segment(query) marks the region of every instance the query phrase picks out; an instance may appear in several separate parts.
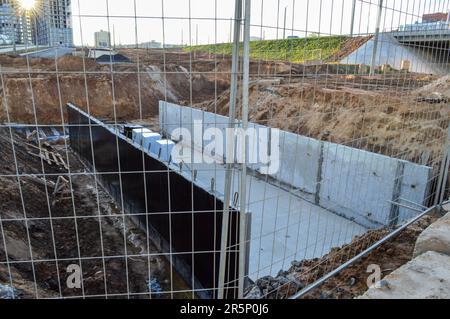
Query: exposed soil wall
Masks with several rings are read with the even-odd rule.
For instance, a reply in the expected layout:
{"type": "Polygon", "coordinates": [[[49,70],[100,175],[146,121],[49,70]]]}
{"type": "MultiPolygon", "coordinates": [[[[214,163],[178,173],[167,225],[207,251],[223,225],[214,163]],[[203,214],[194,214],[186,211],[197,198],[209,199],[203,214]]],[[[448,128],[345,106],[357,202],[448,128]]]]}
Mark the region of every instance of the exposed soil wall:
{"type": "MultiPolygon", "coordinates": [[[[165,291],[170,291],[170,270],[164,257],[158,256],[158,252],[154,246],[148,244],[146,236],[128,217],[123,217],[113,200],[100,188],[97,196],[95,180],[92,175],[84,174],[84,166],[69,152],[70,177],[66,170],[44,162],[29,153],[36,153],[35,144],[14,133],[15,153],[18,166],[16,170],[9,130],[0,127],[0,284],[8,285],[12,282],[19,298],[48,298],[90,295],[118,295],[124,298],[131,292],[133,298],[150,298],[149,282],[157,283],[165,291]],[[63,176],[72,183],[73,192],[66,198],[53,194],[53,188],[44,186],[43,181],[56,183],[58,176],[63,176]],[[69,275],[67,268],[71,264],[80,265],[83,272],[83,289],[72,289],[67,286],[66,281],[69,275]],[[20,185],[15,175],[18,171],[21,175],[20,185]],[[137,257],[130,258],[120,257],[125,255],[137,257]],[[41,176],[45,172],[45,178],[41,176]]],[[[181,290],[188,289],[183,281],[173,272],[174,280],[173,285],[181,290]]],[[[164,298],[170,296],[159,294],[153,289],[152,298],[164,298]]],[[[66,160],[66,152],[61,149],[61,154],[66,160]]],[[[189,297],[182,294],[177,297],[189,297]]]]}
{"type": "MultiPolygon", "coordinates": [[[[311,137],[338,143],[424,164],[435,163],[437,155],[441,159],[443,147],[445,141],[450,113],[448,103],[432,103],[417,100],[418,94],[414,89],[428,83],[429,79],[421,80],[418,76],[411,75],[406,78],[391,78],[383,76],[378,78],[337,76],[333,78],[272,81],[260,81],[250,86],[250,121],[311,137]]],[[[197,107],[224,115],[228,115],[229,103],[229,92],[224,92],[219,98],[217,103],[211,102],[197,105],[197,107]]]]}

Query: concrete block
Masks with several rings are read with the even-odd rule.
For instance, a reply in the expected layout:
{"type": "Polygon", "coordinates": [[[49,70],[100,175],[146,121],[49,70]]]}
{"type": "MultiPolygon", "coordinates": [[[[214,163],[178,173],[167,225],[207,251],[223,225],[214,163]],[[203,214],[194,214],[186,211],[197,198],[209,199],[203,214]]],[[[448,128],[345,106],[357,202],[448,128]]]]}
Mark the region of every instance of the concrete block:
{"type": "Polygon", "coordinates": [[[153,132],[149,129],[145,128],[139,128],[137,129],[133,129],[132,134],[132,140],[137,144],[141,146],[143,145],[143,134],[146,133],[151,133],[153,132]]]}
{"type": "Polygon", "coordinates": [[[175,143],[169,140],[159,140],[152,144],[151,152],[155,154],[162,162],[169,162],[173,148],[175,147],[175,143]]]}
{"type": "Polygon", "coordinates": [[[142,136],[143,141],[142,145],[145,151],[146,151],[150,152],[152,144],[156,143],[158,141],[162,138],[160,134],[156,133],[143,133],[142,136]]]}
{"type": "Polygon", "coordinates": [[[445,255],[435,252],[426,252],[384,278],[379,285],[372,286],[360,299],[450,299],[450,256],[445,255]]]}
{"type": "MultiPolygon", "coordinates": [[[[414,252],[414,256],[416,257],[429,251],[438,252],[450,256],[450,213],[431,225],[420,235],[416,243],[414,252]]],[[[449,266],[450,269],[450,263],[449,266]]]]}

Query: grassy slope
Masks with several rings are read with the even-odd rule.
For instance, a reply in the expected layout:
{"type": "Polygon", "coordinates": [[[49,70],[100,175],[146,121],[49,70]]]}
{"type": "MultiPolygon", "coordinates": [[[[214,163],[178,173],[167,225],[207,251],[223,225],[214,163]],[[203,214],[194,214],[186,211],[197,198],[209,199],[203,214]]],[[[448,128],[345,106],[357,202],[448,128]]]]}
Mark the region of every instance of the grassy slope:
{"type": "MultiPolygon", "coordinates": [[[[285,40],[277,40],[251,41],[251,58],[255,59],[270,60],[279,60],[299,63],[308,60],[327,60],[335,54],[339,52],[340,48],[347,39],[345,36],[333,36],[329,37],[314,37],[285,40]]],[[[225,54],[230,55],[232,51],[232,44],[228,43],[223,44],[203,45],[188,47],[183,50],[188,51],[197,51],[214,54],[225,54]]]]}

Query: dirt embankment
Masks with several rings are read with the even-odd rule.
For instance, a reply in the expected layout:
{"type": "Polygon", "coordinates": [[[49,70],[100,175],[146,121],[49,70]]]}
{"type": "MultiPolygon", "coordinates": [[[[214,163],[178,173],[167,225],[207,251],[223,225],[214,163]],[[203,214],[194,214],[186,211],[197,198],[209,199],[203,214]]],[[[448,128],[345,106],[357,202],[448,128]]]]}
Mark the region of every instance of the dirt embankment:
{"type": "Polygon", "coordinates": [[[211,99],[217,94],[221,94],[229,85],[228,76],[214,77],[207,73],[213,65],[202,66],[190,72],[182,65],[174,64],[157,57],[147,63],[114,65],[99,65],[91,60],[74,57],[63,57],[57,60],[51,59],[29,59],[0,56],[3,82],[0,88],[0,121],[7,121],[6,104],[8,108],[10,122],[24,123],[61,124],[66,102],[73,102],[85,110],[89,110],[94,116],[112,120],[125,121],[151,117],[158,114],[158,101],[163,100],[183,104],[196,103],[211,99]]]}
{"type": "MultiPolygon", "coordinates": [[[[63,148],[59,151],[71,168],[71,175],[63,168],[52,165],[29,153],[39,153],[35,143],[26,140],[13,132],[14,148],[18,166],[16,170],[9,130],[0,127],[0,284],[15,287],[20,298],[43,298],[81,296],[116,296],[127,297],[129,292],[132,298],[150,298],[149,282],[151,284],[154,298],[164,298],[169,296],[158,293],[157,288],[170,292],[170,270],[167,262],[152,245],[148,245],[146,236],[127,216],[123,217],[112,199],[100,188],[97,196],[95,180],[92,175],[86,174],[83,165],[69,152],[69,161],[63,148]],[[81,266],[83,282],[82,289],[72,289],[67,286],[68,273],[66,268],[72,264],[81,266]],[[52,183],[56,182],[60,175],[72,183],[73,193],[67,183],[61,192],[54,193],[52,183]],[[20,173],[20,187],[16,175],[20,173]]],[[[174,272],[174,287],[181,289],[188,288],[174,272]]]]}
{"type": "Polygon", "coordinates": [[[373,36],[365,36],[363,37],[353,37],[346,40],[341,47],[338,53],[334,54],[329,60],[331,62],[339,62],[348,56],[370,40],[371,40],[373,36]]]}
{"type": "MultiPolygon", "coordinates": [[[[401,76],[380,76],[376,78],[357,76],[344,76],[304,79],[261,81],[251,84],[250,91],[250,121],[322,140],[334,142],[425,164],[436,161],[436,156],[441,157],[450,115],[448,104],[444,103],[431,104],[425,101],[419,103],[414,89],[430,82],[428,78],[422,80],[419,76],[411,75],[407,77],[401,76]]],[[[229,104],[229,92],[224,92],[219,98],[217,103],[212,102],[199,104],[197,107],[228,116],[229,104]]]]}
{"type": "MultiPolygon", "coordinates": [[[[369,266],[376,265],[380,267],[383,278],[403,265],[412,260],[415,244],[420,234],[429,226],[438,219],[438,215],[434,214],[423,218],[410,226],[396,237],[385,243],[318,287],[301,298],[308,299],[352,299],[365,293],[368,289],[368,279],[371,274],[369,266]]],[[[284,299],[293,296],[296,292],[313,283],[363,251],[388,234],[388,230],[369,231],[364,235],[355,238],[352,243],[339,248],[335,248],[328,254],[319,259],[308,260],[300,262],[293,261],[292,266],[288,271],[282,272],[275,278],[267,277],[260,279],[252,288],[252,295],[270,299],[284,299]]]]}
{"type": "Polygon", "coordinates": [[[422,96],[433,96],[433,94],[435,98],[440,98],[449,100],[450,98],[450,75],[447,75],[425,86],[424,87],[417,90],[417,93],[422,96]]]}

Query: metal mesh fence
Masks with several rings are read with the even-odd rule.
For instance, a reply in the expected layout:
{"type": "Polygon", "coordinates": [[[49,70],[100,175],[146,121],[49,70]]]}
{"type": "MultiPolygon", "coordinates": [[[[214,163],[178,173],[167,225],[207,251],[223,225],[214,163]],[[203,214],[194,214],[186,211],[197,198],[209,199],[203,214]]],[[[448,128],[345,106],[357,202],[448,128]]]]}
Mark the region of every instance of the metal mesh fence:
{"type": "Polygon", "coordinates": [[[77,0],[54,3],[43,1],[1,1],[2,25],[0,43],[1,106],[0,111],[0,294],[16,298],[291,298],[313,296],[327,280],[403,230],[414,221],[438,208],[448,198],[449,62],[449,0],[377,1],[311,0],[231,0],[91,1],[77,0]],[[57,19],[51,8],[61,8],[57,19]],[[11,11],[12,4],[21,12],[11,11]]]}

